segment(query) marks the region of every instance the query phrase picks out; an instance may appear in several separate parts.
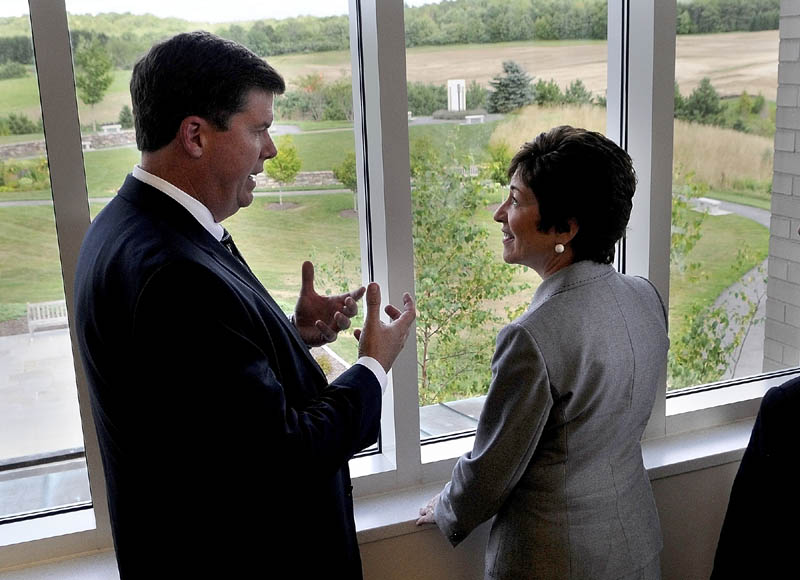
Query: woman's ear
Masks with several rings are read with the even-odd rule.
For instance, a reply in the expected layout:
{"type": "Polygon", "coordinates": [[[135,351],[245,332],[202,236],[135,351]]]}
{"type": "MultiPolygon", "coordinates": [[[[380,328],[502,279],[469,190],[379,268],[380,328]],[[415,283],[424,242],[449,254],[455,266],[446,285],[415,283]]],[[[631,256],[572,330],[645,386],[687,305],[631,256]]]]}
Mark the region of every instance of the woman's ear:
{"type": "Polygon", "coordinates": [[[190,158],[197,159],[202,157],[206,141],[203,133],[209,129],[208,122],[203,118],[196,116],[188,116],[180,124],[177,136],[177,141],[190,158]]]}
{"type": "Polygon", "coordinates": [[[568,223],[568,229],[562,232],[559,232],[559,242],[563,244],[567,244],[572,241],[577,234],[579,230],[579,226],[577,222],[574,218],[569,218],[568,223]]]}

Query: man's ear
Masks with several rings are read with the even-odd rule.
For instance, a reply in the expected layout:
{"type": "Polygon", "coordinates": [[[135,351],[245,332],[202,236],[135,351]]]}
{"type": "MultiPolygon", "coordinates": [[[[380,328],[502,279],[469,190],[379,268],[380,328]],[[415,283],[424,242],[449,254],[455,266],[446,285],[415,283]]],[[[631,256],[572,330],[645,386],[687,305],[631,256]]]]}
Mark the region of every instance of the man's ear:
{"type": "Polygon", "coordinates": [[[208,122],[203,118],[196,116],[190,116],[183,119],[179,127],[177,138],[179,144],[190,157],[194,159],[198,159],[202,156],[206,142],[205,133],[210,128],[208,122]]]}

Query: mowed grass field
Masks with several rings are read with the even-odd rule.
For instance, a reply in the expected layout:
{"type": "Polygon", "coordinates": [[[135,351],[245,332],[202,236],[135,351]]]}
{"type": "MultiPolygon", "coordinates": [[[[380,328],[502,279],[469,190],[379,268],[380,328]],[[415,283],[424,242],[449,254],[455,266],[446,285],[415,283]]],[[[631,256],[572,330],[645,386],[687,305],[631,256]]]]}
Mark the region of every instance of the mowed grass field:
{"type": "MultiPolygon", "coordinates": [[[[593,94],[606,95],[607,45],[605,41],[541,41],[470,45],[457,45],[408,48],[406,56],[408,81],[445,84],[448,79],[461,78],[468,83],[473,80],[488,87],[488,81],[502,71],[502,61],[515,60],[535,79],[554,80],[563,88],[579,78],[593,94]]],[[[716,89],[723,96],[739,95],[744,90],[753,95],[762,94],[769,100],[775,100],[777,88],[778,30],[770,31],[725,33],[709,35],[678,35],[676,47],[676,79],[683,94],[688,95],[704,77],[710,77],[716,89]]],[[[301,76],[318,73],[329,81],[350,76],[350,54],[346,51],[274,56],[268,59],[285,77],[291,88],[301,76]]],[[[128,89],[130,71],[116,70],[112,84],[103,101],[93,107],[78,102],[81,125],[115,122],[123,105],[130,104],[128,89]]],[[[23,112],[32,118],[40,118],[36,78],[32,74],[23,79],[0,80],[0,115],[23,112]]]]}

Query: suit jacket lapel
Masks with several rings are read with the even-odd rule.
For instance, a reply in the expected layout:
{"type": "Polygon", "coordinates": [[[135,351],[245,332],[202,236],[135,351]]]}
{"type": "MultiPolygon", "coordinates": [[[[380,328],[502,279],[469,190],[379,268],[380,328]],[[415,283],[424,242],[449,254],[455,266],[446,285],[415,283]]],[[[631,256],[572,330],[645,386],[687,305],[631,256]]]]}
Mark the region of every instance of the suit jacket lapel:
{"type": "Polygon", "coordinates": [[[300,336],[298,331],[251,270],[236,258],[219,242],[182,206],[164,193],[128,175],[118,194],[130,202],[145,209],[166,223],[171,228],[182,233],[202,251],[221,264],[240,280],[251,288],[255,294],[259,296],[295,342],[295,346],[304,353],[310,363],[321,372],[321,368],[311,355],[309,348],[300,336]]]}

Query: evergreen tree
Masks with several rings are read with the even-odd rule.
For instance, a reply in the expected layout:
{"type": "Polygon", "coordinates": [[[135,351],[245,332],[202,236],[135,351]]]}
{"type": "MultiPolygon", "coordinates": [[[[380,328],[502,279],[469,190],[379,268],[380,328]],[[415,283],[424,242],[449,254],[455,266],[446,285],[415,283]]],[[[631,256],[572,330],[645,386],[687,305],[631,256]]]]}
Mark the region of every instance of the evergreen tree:
{"type": "Polygon", "coordinates": [[[495,89],[489,93],[487,105],[488,113],[506,113],[527,105],[533,102],[533,90],[531,84],[532,79],[519,64],[513,61],[504,61],[502,74],[495,77],[488,83],[495,89]]]}
{"type": "Polygon", "coordinates": [[[552,79],[545,81],[541,79],[536,82],[534,89],[534,101],[541,106],[547,104],[559,104],[563,102],[564,97],[558,84],[552,79]]]}
{"type": "Polygon", "coordinates": [[[593,101],[593,95],[585,86],[582,80],[576,79],[566,88],[564,95],[564,102],[568,104],[591,104],[593,101]]]}
{"type": "Polygon", "coordinates": [[[701,81],[699,85],[686,100],[683,108],[682,117],[687,120],[705,124],[717,124],[722,110],[722,106],[719,95],[712,85],[709,78],[705,77],[701,81]]]}
{"type": "Polygon", "coordinates": [[[120,111],[118,119],[118,123],[122,126],[123,129],[128,129],[132,128],[134,124],[134,120],[130,106],[124,105],[120,111]]]}

